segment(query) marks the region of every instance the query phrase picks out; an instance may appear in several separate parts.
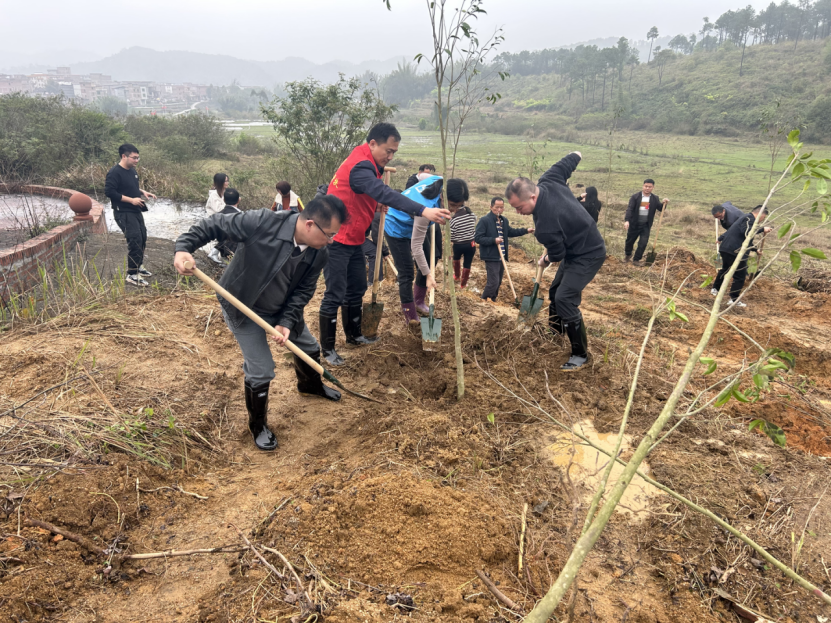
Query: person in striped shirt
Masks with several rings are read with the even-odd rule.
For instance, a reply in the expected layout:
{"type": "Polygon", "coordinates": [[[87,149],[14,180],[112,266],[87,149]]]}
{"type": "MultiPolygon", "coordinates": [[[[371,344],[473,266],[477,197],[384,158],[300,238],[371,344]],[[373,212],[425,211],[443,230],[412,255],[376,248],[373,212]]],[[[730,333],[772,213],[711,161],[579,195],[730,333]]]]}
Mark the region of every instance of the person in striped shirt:
{"type": "MultiPolygon", "coordinates": [[[[462,205],[454,214],[450,222],[451,240],[453,247],[453,258],[454,280],[460,283],[460,288],[465,288],[467,284],[471,270],[472,261],[474,257],[476,248],[475,239],[475,229],[477,219],[468,206],[462,205]]],[[[469,198],[469,191],[467,185],[463,180],[459,180],[463,186],[462,200],[466,202],[469,198]]]]}

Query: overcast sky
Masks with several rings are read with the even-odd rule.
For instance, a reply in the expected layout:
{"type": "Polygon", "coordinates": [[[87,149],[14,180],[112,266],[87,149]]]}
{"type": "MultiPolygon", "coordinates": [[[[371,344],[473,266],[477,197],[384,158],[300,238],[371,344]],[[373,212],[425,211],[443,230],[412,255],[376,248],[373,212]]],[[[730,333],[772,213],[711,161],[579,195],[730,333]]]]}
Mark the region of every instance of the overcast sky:
{"type": "MultiPolygon", "coordinates": [[[[82,50],[105,56],[135,44],[159,50],[184,50],[208,53],[221,53],[252,60],[276,60],[299,55],[317,63],[338,60],[357,62],[427,52],[431,43],[425,0],[392,0],[392,12],[387,11],[380,0],[237,0],[222,2],[215,0],[142,0],[138,2],[87,0],[0,0],[0,64],[13,53],[36,54],[58,50],[82,50]]],[[[502,25],[506,39],[502,49],[508,51],[553,47],[609,36],[643,39],[651,26],[657,26],[662,36],[699,31],[704,15],[714,20],[726,10],[742,8],[749,0],[630,0],[485,0],[488,16],[480,19],[479,32],[489,32],[502,25]]],[[[770,0],[749,2],[759,10],[768,4],[770,0]]]]}

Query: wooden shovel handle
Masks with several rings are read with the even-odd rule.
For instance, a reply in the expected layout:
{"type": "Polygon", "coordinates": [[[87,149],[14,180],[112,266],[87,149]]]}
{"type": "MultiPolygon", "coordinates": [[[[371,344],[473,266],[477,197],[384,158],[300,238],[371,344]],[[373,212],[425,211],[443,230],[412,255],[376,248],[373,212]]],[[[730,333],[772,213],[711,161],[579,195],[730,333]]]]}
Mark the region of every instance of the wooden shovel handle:
{"type": "MultiPolygon", "coordinates": [[[[374,278],[372,292],[372,302],[375,304],[379,287],[379,280],[380,268],[382,260],[382,253],[384,236],[385,220],[386,215],[383,211],[380,218],[379,227],[376,248],[376,258],[374,268],[374,278]]],[[[390,170],[386,168],[384,175],[384,181],[387,186],[389,186],[390,174],[390,170]]]]}
{"type": "MultiPolygon", "coordinates": [[[[266,322],[258,315],[194,265],[191,261],[185,261],[184,268],[193,270],[194,275],[210,287],[221,296],[264,330],[268,334],[282,336],[277,330],[266,322]]],[[[312,359],[294,344],[290,340],[286,339],[285,346],[293,353],[302,359],[310,366],[322,375],[324,371],[323,367],[312,359]]]]}
{"type": "MultiPolygon", "coordinates": [[[[438,225],[428,224],[431,234],[431,242],[430,263],[431,273],[435,280],[435,228],[438,225]]],[[[434,294],[435,288],[430,290],[429,299],[429,305],[434,305],[434,294]]]]}
{"type": "Polygon", "coordinates": [[[663,216],[666,209],[666,203],[664,203],[659,218],[659,223],[657,228],[655,237],[653,241],[652,252],[654,253],[656,248],[657,242],[658,237],[660,232],[662,221],[663,216]]]}
{"type": "MultiPolygon", "coordinates": [[[[541,283],[544,270],[544,266],[538,262],[537,270],[535,278],[535,283],[539,284],[541,283]]],[[[540,261],[544,259],[546,255],[546,252],[544,252],[540,259],[540,261]]]]}
{"type": "Polygon", "coordinates": [[[389,263],[389,265],[394,274],[397,279],[398,276],[398,272],[393,260],[388,256],[387,259],[389,263]]]}
{"type": "Polygon", "coordinates": [[[507,264],[506,260],[502,251],[501,243],[496,245],[499,251],[501,260],[506,274],[508,278],[511,290],[515,300],[517,299],[516,293],[514,287],[507,264]]]}

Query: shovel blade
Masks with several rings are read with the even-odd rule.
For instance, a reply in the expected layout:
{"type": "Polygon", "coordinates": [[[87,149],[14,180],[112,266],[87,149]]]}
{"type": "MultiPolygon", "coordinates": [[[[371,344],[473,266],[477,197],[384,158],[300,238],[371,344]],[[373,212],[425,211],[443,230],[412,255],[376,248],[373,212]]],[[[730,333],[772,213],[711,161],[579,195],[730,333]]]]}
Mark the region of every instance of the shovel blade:
{"type": "Polygon", "coordinates": [[[518,317],[518,324],[526,324],[531,327],[534,323],[538,314],[542,308],[543,304],[543,300],[541,298],[529,296],[522,297],[523,298],[518,317]]]}
{"type": "Polygon", "coordinates": [[[384,307],[383,303],[373,302],[375,303],[364,303],[363,308],[361,325],[362,335],[369,337],[375,337],[382,318],[384,307]]]}
{"type": "Polygon", "coordinates": [[[653,265],[657,258],[657,253],[654,251],[650,251],[647,255],[644,262],[647,266],[653,265]]]}
{"type": "Polygon", "coordinates": [[[434,317],[434,308],[430,305],[430,312],[428,317],[420,319],[422,328],[423,350],[436,350],[440,342],[441,326],[442,320],[434,317]]]}

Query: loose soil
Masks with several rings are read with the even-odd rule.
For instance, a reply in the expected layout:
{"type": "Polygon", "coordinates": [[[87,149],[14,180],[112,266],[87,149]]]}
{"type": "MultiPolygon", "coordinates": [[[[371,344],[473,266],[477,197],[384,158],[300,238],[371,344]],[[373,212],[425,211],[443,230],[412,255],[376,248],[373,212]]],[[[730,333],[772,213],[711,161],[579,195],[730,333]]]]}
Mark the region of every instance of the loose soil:
{"type": "MultiPolygon", "coordinates": [[[[587,422],[611,444],[619,426],[639,346],[663,275],[669,289],[683,285],[678,307],[690,322],[660,318],[647,352],[628,432],[634,447],[663,406],[688,353],[704,326],[710,290],[696,287],[713,268],[676,249],[650,269],[637,269],[610,258],[584,293],[583,308],[590,335],[591,365],[576,374],[560,373],[568,346],[542,327],[517,331],[507,282],[497,303],[485,303],[471,290],[484,288],[484,266],[476,260],[469,289],[460,293],[467,393],[457,402],[449,298],[439,292],[436,313],[444,319],[441,352],[427,352],[402,323],[395,284],[385,280],[380,291],[386,307],[378,343],[358,350],[337,345],[347,364],[332,371],[343,383],[381,401],[375,404],[346,395],[338,404],[300,396],[290,360],[275,347],[276,375],[271,394],[270,422],[281,444],[275,453],[257,452],[247,432],[242,387],[241,355],[211,293],[174,284],[171,290],[134,292],[118,304],[64,315],[43,325],[19,325],[0,337],[0,446],[3,489],[0,553],[0,610],[9,621],[447,621],[517,621],[517,616],[499,605],[475,573],[482,569],[526,613],[556,577],[581,529],[590,494],[588,483],[596,470],[571,464],[571,446],[551,450],[558,430],[549,417],[571,424],[587,422]],[[119,562],[119,555],[242,544],[236,526],[254,543],[279,551],[294,565],[319,614],[300,616],[303,597],[277,554],[264,554],[286,580],[279,580],[249,551],[119,562]],[[26,525],[26,518],[46,520],[108,548],[108,556],[92,554],[66,538],[26,525]],[[517,567],[523,504],[528,504],[524,568],[517,567]]],[[[709,409],[685,422],[648,456],[653,477],[720,515],[828,592],[831,543],[831,499],[826,493],[831,453],[831,329],[828,322],[829,294],[803,292],[786,283],[763,278],[745,297],[749,307],[726,314],[706,352],[725,373],[758,356],[751,341],[793,352],[797,366],[757,402],[709,409]],[[762,417],[784,428],[788,445],[782,449],[747,424],[762,417]]],[[[640,512],[615,514],[578,577],[574,621],[691,622],[740,620],[716,588],[777,621],[816,621],[830,611],[721,529],[663,495],[651,495],[640,512]]],[[[517,250],[509,265],[519,297],[531,291],[534,265],[517,250]]],[[[712,384],[701,368],[688,389],[686,401],[712,384]]],[[[314,332],[323,282],[305,315],[314,332]]],[[[567,620],[566,602],[557,611],[558,620],[567,620]]]]}

